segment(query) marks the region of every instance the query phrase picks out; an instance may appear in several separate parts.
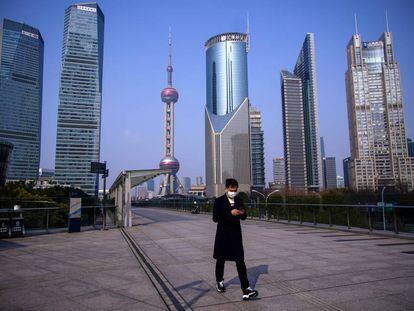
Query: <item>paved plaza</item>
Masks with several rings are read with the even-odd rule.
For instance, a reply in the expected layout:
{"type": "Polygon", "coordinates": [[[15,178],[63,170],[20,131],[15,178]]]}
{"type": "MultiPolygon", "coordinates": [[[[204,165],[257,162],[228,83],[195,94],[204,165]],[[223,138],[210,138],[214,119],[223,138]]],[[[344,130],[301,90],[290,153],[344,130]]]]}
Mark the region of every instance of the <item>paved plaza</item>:
{"type": "Polygon", "coordinates": [[[184,309],[207,310],[414,310],[414,240],[271,222],[247,220],[242,224],[247,269],[251,285],[260,291],[259,299],[243,302],[235,264],[231,262],[226,263],[225,274],[226,293],[220,294],[215,291],[214,262],[212,255],[216,225],[212,221],[210,215],[195,214],[158,209],[135,209],[134,226],[123,231],[118,229],[87,231],[79,233],[56,233],[12,239],[0,240],[0,310],[163,310],[177,310],[167,300],[183,302],[184,309]]]}

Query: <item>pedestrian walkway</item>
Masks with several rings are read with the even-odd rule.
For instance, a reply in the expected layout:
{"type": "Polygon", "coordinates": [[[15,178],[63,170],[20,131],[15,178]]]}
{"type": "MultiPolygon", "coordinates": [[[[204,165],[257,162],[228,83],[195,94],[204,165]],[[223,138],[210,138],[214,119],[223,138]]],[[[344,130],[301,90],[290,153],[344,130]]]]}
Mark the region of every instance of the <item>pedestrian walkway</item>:
{"type": "Polygon", "coordinates": [[[246,263],[251,285],[260,291],[259,299],[252,301],[241,301],[241,292],[235,264],[230,262],[226,263],[225,274],[226,293],[220,294],[215,291],[214,264],[212,253],[216,225],[211,221],[211,216],[158,209],[135,209],[134,226],[125,230],[125,234],[117,229],[106,231],[90,231],[73,234],[61,233],[0,241],[0,310],[168,310],[177,310],[174,301],[181,303],[186,309],[207,310],[414,310],[414,241],[410,240],[268,222],[248,220],[242,223],[246,263]]]}

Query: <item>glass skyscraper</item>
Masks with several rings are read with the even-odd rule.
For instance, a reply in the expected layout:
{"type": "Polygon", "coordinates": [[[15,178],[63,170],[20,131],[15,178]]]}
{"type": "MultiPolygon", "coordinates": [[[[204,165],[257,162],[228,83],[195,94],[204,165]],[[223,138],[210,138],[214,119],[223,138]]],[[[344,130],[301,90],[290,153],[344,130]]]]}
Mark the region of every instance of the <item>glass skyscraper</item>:
{"type": "Polygon", "coordinates": [[[384,187],[406,187],[414,190],[414,159],[408,156],[401,85],[400,69],[395,57],[391,32],[386,31],[377,41],[364,42],[359,34],[353,35],[347,47],[348,65],[346,76],[347,103],[351,156],[349,163],[349,180],[351,188],[358,191],[363,189],[378,190],[384,187]]]}
{"type": "Polygon", "coordinates": [[[249,46],[249,35],[241,33],[223,33],[210,38],[205,44],[206,52],[206,103],[205,112],[206,192],[209,197],[222,195],[226,178],[237,178],[240,191],[250,191],[251,179],[251,165],[249,111],[247,67],[247,54],[249,46]]]}
{"type": "Polygon", "coordinates": [[[322,158],[323,178],[323,185],[324,189],[333,189],[337,188],[337,183],[336,162],[336,158],[334,157],[324,157],[322,158]]]}
{"type": "Polygon", "coordinates": [[[7,174],[7,180],[36,180],[38,175],[40,156],[42,99],[43,65],[44,43],[39,30],[31,26],[6,19],[0,23],[0,139],[11,143],[14,147],[12,152],[7,174]]]}
{"type": "Polygon", "coordinates": [[[294,69],[294,74],[302,80],[302,93],[305,135],[305,148],[306,156],[307,178],[308,189],[311,190],[318,191],[322,186],[322,173],[321,164],[319,127],[317,90],[316,71],[315,56],[314,37],[314,33],[307,33],[305,39],[294,69]]]}
{"type": "Polygon", "coordinates": [[[104,36],[104,16],[97,3],[72,4],[65,10],[64,31],[58,113],[56,147],[55,178],[59,183],[68,184],[81,189],[91,195],[97,194],[98,184],[98,176],[90,172],[91,161],[100,161],[100,141],[101,119],[103,52],[104,36]]]}
{"type": "Polygon", "coordinates": [[[250,111],[250,128],[251,142],[251,146],[252,180],[252,187],[256,190],[263,191],[265,187],[265,174],[264,151],[264,134],[262,128],[262,123],[261,112],[251,106],[250,111]]]}
{"type": "Polygon", "coordinates": [[[408,153],[409,157],[414,157],[414,141],[412,139],[408,138],[407,137],[407,141],[408,153]]]}
{"type": "Polygon", "coordinates": [[[276,187],[279,188],[283,189],[285,186],[286,173],[285,172],[285,162],[284,158],[280,157],[278,157],[273,159],[273,181],[276,187]]]}
{"type": "Polygon", "coordinates": [[[307,192],[307,174],[306,161],[305,142],[304,111],[302,96],[302,82],[300,78],[287,71],[281,71],[281,86],[282,108],[283,131],[285,170],[285,177],[286,187],[291,190],[303,192],[307,192]]]}

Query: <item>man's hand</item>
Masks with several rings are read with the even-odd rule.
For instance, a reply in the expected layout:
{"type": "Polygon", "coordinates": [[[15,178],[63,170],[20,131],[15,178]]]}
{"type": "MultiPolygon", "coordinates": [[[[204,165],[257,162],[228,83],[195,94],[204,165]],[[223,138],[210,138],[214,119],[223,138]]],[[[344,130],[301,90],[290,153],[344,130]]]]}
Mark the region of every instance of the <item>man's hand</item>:
{"type": "Polygon", "coordinates": [[[241,214],[241,210],[240,212],[239,210],[235,208],[236,209],[233,209],[231,210],[231,214],[234,216],[240,215],[241,214]]]}
{"type": "Polygon", "coordinates": [[[242,215],[246,212],[245,211],[244,209],[240,210],[236,209],[232,209],[231,212],[231,213],[233,216],[242,215]]]}

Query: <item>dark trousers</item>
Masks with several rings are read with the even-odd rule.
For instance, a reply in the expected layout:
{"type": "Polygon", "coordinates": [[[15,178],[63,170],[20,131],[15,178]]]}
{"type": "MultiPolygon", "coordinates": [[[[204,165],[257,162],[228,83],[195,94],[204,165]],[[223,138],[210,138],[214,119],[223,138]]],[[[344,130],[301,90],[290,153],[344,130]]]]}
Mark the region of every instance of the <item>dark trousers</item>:
{"type": "MultiPolygon", "coordinates": [[[[238,273],[239,278],[241,283],[241,289],[244,290],[249,287],[249,284],[245,262],[242,260],[240,261],[236,261],[236,265],[238,273]]],[[[217,259],[216,264],[215,272],[216,276],[216,281],[219,282],[223,280],[224,275],[224,271],[225,261],[223,260],[217,259]]]]}

